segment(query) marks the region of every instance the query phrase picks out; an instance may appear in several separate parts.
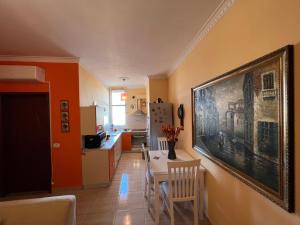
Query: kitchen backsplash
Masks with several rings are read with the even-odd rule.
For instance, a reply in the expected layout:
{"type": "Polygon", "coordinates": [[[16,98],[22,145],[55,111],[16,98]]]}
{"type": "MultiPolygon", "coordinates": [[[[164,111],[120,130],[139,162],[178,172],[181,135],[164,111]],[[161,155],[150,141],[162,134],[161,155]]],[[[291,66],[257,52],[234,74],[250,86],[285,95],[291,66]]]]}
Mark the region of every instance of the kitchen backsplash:
{"type": "Polygon", "coordinates": [[[147,126],[147,117],[146,113],[145,115],[138,115],[128,114],[130,115],[126,115],[126,123],[127,123],[126,127],[130,129],[145,129],[147,126]]]}

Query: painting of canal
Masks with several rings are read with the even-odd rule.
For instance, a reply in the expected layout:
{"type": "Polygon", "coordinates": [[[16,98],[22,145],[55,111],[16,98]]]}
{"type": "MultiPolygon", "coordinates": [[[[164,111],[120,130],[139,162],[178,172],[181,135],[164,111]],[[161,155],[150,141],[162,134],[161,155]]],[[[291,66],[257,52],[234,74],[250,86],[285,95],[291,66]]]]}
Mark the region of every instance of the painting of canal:
{"type": "Polygon", "coordinates": [[[235,170],[239,171],[243,175],[257,182],[268,189],[277,193],[280,191],[280,169],[281,163],[279,130],[280,118],[280,97],[279,93],[280,81],[280,58],[278,57],[268,61],[262,65],[252,67],[248,70],[238,71],[228,78],[224,78],[193,90],[194,120],[194,130],[193,135],[194,145],[204,153],[213,157],[224,163],[235,170]]]}
{"type": "Polygon", "coordinates": [[[293,46],[287,46],[254,61],[196,87],[192,88],[192,134],[193,148],[237,177],[282,207],[290,212],[294,212],[294,185],[293,124],[293,59],[293,46]]]}

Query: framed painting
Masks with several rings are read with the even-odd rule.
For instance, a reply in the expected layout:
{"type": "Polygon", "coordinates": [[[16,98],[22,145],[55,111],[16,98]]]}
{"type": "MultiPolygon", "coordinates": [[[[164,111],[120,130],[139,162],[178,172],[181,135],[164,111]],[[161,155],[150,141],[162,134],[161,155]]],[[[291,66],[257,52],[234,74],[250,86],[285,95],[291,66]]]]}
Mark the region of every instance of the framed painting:
{"type": "Polygon", "coordinates": [[[65,133],[70,132],[69,111],[69,101],[67,100],[61,100],[60,102],[60,106],[61,122],[61,132],[65,133]]]}
{"type": "Polygon", "coordinates": [[[196,87],[192,88],[192,94],[193,148],[237,177],[291,213],[294,211],[294,162],[293,153],[294,149],[293,124],[293,46],[287,46],[278,50],[196,87]]]}

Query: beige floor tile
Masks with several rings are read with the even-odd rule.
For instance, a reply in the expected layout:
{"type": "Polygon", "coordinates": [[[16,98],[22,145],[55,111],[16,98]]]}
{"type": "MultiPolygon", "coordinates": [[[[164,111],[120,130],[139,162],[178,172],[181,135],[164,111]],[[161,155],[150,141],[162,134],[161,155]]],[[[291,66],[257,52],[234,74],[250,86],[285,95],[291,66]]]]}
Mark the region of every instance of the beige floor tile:
{"type": "Polygon", "coordinates": [[[85,219],[86,220],[82,223],[85,225],[112,225],[114,221],[114,212],[108,212],[104,213],[100,213],[86,214],[85,219]]]}
{"type": "Polygon", "coordinates": [[[77,213],[76,220],[76,225],[83,225],[85,221],[85,217],[86,215],[85,214],[79,215],[77,213]]]}
{"type": "Polygon", "coordinates": [[[136,209],[132,210],[120,210],[116,212],[115,221],[114,220],[114,225],[144,225],[145,223],[145,218],[144,209],[136,209]]]}
{"type": "Polygon", "coordinates": [[[81,202],[77,200],[76,209],[77,214],[79,215],[86,214],[87,210],[92,206],[92,203],[90,202],[81,202]]]}

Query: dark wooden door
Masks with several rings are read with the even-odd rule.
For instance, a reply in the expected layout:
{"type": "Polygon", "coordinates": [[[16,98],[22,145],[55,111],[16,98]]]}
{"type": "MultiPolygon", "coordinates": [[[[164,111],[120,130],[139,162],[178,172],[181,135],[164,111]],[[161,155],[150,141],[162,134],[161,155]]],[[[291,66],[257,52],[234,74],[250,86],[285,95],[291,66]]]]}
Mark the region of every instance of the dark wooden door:
{"type": "Polygon", "coordinates": [[[51,159],[50,136],[49,94],[39,94],[6,94],[2,95],[2,122],[3,152],[5,163],[4,175],[5,187],[5,192],[8,193],[40,191],[51,191],[51,159]]]}
{"type": "Polygon", "coordinates": [[[0,94],[0,196],[2,196],[6,193],[5,188],[5,184],[4,186],[5,180],[4,182],[5,168],[4,150],[3,135],[3,131],[2,114],[2,97],[0,94]]]}

